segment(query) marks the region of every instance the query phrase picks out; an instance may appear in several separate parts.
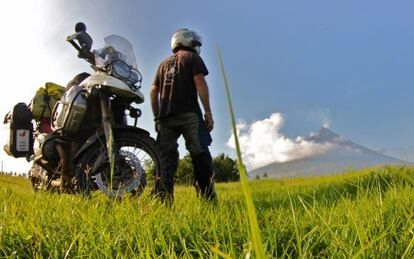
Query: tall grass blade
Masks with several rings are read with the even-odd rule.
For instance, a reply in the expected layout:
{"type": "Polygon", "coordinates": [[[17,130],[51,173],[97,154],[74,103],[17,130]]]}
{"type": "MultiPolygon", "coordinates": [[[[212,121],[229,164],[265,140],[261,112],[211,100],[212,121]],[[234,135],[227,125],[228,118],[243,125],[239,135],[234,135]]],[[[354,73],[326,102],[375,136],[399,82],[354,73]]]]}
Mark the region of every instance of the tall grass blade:
{"type": "Polygon", "coordinates": [[[413,248],[414,244],[414,234],[413,237],[410,242],[401,258],[403,259],[406,258],[410,258],[408,257],[407,256],[407,255],[410,256],[409,254],[411,249],[413,248]]]}
{"type": "Polygon", "coordinates": [[[232,259],[232,257],[230,255],[226,254],[223,252],[217,247],[213,246],[212,248],[211,246],[211,250],[217,255],[223,258],[224,259],[232,259]]]}
{"type": "MultiPolygon", "coordinates": [[[[327,230],[332,236],[334,243],[336,243],[337,246],[343,248],[345,247],[342,243],[338,238],[336,233],[334,232],[332,228],[329,224],[321,215],[317,210],[318,209],[314,206],[315,207],[310,207],[308,208],[305,204],[304,200],[300,197],[298,199],[304,208],[306,212],[310,215],[314,215],[318,216],[318,217],[325,226],[327,230]],[[312,211],[308,210],[311,209],[312,209],[312,211]]],[[[349,254],[347,254],[346,257],[349,257],[349,254]]],[[[346,249],[343,250],[346,252],[346,249]]]]}
{"type": "Polygon", "coordinates": [[[113,136],[112,127],[108,127],[108,130],[109,136],[107,140],[107,150],[109,158],[110,166],[110,188],[111,196],[113,193],[113,184],[114,166],[114,161],[113,142],[113,136]]]}
{"type": "Polygon", "coordinates": [[[235,119],[230,93],[227,79],[221,54],[220,48],[217,45],[217,50],[218,58],[220,63],[226,94],[227,96],[228,106],[231,118],[231,122],[234,136],[237,156],[237,162],[240,175],[241,184],[246,203],[249,222],[252,239],[256,258],[265,258],[265,254],[261,237],[260,230],[258,224],[256,213],[253,201],[247,181],[247,175],[246,170],[243,164],[242,159],[238,138],[236,126],[235,119]]]}
{"type": "Polygon", "coordinates": [[[110,185],[109,187],[110,195],[113,195],[113,189],[112,182],[114,174],[115,166],[115,158],[113,150],[114,142],[114,135],[112,131],[112,128],[110,124],[105,123],[104,126],[105,135],[106,139],[106,146],[109,160],[110,180],[110,185]]]}
{"type": "Polygon", "coordinates": [[[352,209],[351,208],[350,204],[347,203],[349,202],[344,200],[344,203],[348,210],[348,214],[354,226],[357,233],[358,238],[360,243],[360,252],[361,250],[364,258],[366,249],[365,244],[367,239],[362,229],[359,225],[357,221],[356,217],[352,209]]]}
{"type": "Polygon", "coordinates": [[[299,257],[300,258],[304,258],[302,248],[302,240],[299,231],[298,224],[296,218],[294,207],[292,200],[292,198],[290,192],[288,191],[289,200],[290,204],[290,209],[291,209],[294,226],[295,233],[297,242],[297,246],[299,257]]]}
{"type": "MultiPolygon", "coordinates": [[[[363,254],[365,258],[365,251],[369,248],[373,246],[378,241],[382,239],[388,234],[391,227],[390,225],[385,231],[383,231],[381,235],[380,235],[369,243],[368,245],[364,246],[364,249],[360,249],[357,254],[356,254],[351,258],[360,258],[363,254]]],[[[404,258],[404,255],[401,257],[404,258]]]]}

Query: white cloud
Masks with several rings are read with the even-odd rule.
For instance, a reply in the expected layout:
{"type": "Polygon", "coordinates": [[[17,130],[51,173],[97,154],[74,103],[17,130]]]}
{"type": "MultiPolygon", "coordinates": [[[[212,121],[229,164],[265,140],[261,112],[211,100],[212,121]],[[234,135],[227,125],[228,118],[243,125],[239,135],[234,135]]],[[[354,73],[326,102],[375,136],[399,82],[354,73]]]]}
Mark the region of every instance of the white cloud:
{"type": "MultiPolygon", "coordinates": [[[[295,139],[291,139],[284,136],[280,131],[284,122],[283,115],[280,113],[273,113],[269,118],[262,120],[256,121],[250,124],[243,122],[237,123],[237,132],[242,153],[243,161],[248,170],[250,170],[261,167],[274,162],[284,162],[297,159],[325,153],[331,149],[334,144],[330,143],[316,143],[312,141],[309,141],[302,137],[298,137],[295,139]]],[[[234,140],[234,135],[232,134],[227,143],[228,146],[235,149],[234,140]]]]}

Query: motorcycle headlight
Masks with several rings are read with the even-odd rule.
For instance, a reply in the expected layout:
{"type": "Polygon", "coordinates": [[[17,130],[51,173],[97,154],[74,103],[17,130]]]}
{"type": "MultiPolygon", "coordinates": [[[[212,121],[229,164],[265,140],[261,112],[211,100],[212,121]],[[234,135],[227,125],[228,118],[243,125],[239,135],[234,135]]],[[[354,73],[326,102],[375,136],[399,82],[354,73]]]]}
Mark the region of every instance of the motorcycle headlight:
{"type": "Polygon", "coordinates": [[[133,85],[139,82],[141,82],[142,78],[141,75],[138,70],[135,69],[130,66],[126,63],[122,61],[113,61],[111,65],[111,71],[113,76],[125,81],[129,84],[133,85]]]}

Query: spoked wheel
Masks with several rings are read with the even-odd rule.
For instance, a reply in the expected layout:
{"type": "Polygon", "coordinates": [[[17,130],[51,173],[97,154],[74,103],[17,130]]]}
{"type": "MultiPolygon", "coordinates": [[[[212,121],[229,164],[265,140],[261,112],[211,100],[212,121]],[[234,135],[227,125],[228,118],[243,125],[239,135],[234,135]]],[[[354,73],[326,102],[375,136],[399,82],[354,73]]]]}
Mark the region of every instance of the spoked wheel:
{"type": "Polygon", "coordinates": [[[77,174],[79,191],[87,195],[94,190],[100,190],[107,195],[113,197],[121,197],[127,194],[136,195],[140,195],[143,191],[147,183],[147,178],[152,174],[156,174],[160,169],[160,163],[159,154],[156,148],[155,140],[146,134],[125,131],[114,134],[114,148],[116,149],[113,168],[110,164],[105,140],[101,139],[84,154],[80,161],[77,174]]]}

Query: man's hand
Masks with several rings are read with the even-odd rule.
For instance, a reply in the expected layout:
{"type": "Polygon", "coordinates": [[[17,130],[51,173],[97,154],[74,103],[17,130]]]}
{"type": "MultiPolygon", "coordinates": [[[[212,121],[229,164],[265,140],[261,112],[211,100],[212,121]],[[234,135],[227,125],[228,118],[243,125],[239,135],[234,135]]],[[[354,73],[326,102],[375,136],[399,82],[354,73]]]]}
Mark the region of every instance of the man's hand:
{"type": "Polygon", "coordinates": [[[158,133],[161,127],[159,120],[155,120],[155,129],[156,133],[158,133]]]}
{"type": "Polygon", "coordinates": [[[209,132],[213,130],[214,126],[214,122],[211,111],[209,100],[209,93],[207,83],[206,83],[204,75],[200,74],[198,74],[194,76],[194,81],[196,86],[197,92],[199,96],[205,112],[204,117],[205,123],[207,128],[209,132]]]}
{"type": "Polygon", "coordinates": [[[213,130],[214,126],[214,121],[211,113],[205,113],[204,116],[206,127],[209,132],[211,132],[213,130]]]}

